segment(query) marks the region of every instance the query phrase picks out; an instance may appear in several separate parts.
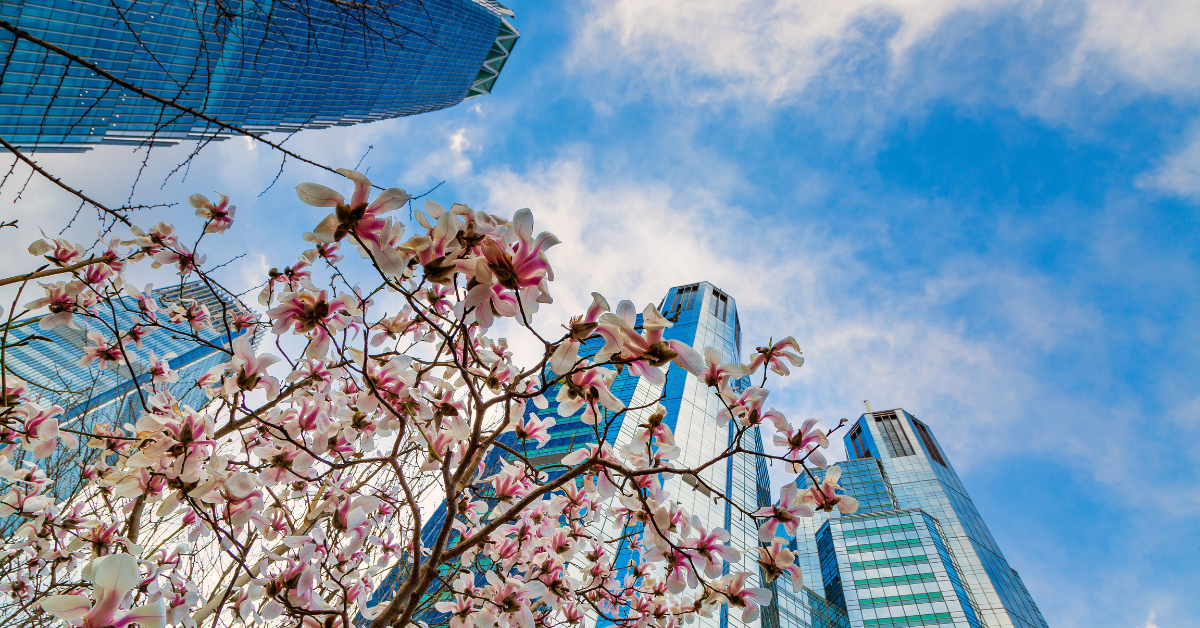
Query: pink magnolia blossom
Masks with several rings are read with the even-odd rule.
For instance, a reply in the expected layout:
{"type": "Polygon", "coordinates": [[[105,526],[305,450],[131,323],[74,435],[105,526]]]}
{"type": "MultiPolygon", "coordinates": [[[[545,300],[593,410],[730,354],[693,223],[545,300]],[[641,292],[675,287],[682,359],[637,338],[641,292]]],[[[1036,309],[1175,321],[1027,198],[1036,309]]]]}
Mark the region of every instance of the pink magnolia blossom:
{"type": "Polygon", "coordinates": [[[516,294],[505,290],[501,284],[480,284],[468,291],[467,297],[456,310],[464,313],[472,308],[475,320],[484,329],[489,329],[494,323],[496,317],[516,317],[520,312],[520,306],[516,294]]]}
{"type": "Polygon", "coordinates": [[[279,395],[279,380],[266,374],[268,368],[279,361],[277,357],[268,354],[256,355],[250,341],[249,335],[241,335],[232,344],[233,354],[231,362],[227,365],[219,365],[209,372],[219,375],[229,368],[233,371],[232,375],[224,378],[224,390],[226,394],[232,394],[240,391],[245,392],[261,388],[265,389],[269,400],[279,395]]]}
{"type": "Polygon", "coordinates": [[[693,348],[679,340],[667,340],[663,338],[664,330],[672,326],[671,322],[661,315],[653,305],[648,305],[642,313],[644,335],[637,333],[635,327],[636,320],[634,307],[630,301],[621,301],[615,312],[600,315],[597,331],[607,342],[596,359],[601,361],[612,356],[617,360],[626,363],[632,375],[646,378],[648,382],[657,385],[665,383],[665,373],[659,368],[673,362],[693,374],[701,374],[705,362],[693,348]]]}
{"type": "Polygon", "coordinates": [[[305,354],[310,357],[323,358],[328,352],[332,334],[340,332],[352,323],[353,317],[358,311],[356,305],[352,304],[353,297],[348,298],[344,295],[330,298],[327,292],[323,290],[318,293],[306,292],[298,292],[281,295],[279,306],[268,311],[268,315],[273,321],[273,332],[280,335],[290,327],[295,334],[307,334],[311,342],[305,354]]]}
{"type": "Polygon", "coordinates": [[[78,443],[74,435],[66,432],[60,432],[57,417],[63,413],[64,409],[60,406],[56,405],[46,408],[32,401],[27,401],[17,407],[12,416],[23,421],[26,437],[25,448],[30,451],[35,459],[43,459],[52,454],[57,446],[59,437],[67,444],[72,447],[78,443]]]}
{"type": "Polygon", "coordinates": [[[769,392],[765,389],[751,386],[745,389],[740,395],[730,389],[722,389],[719,394],[726,407],[719,411],[716,417],[719,425],[724,426],[731,418],[736,419],[743,425],[756,425],[764,418],[760,414],[760,410],[769,392]]]}
{"type": "Polygon", "coordinates": [[[172,247],[178,245],[178,237],[174,232],[174,227],[167,222],[159,222],[147,232],[136,226],[129,228],[135,237],[132,243],[139,247],[140,251],[131,258],[135,261],[147,256],[151,257],[163,251],[165,247],[172,247]]]}
{"type": "Polygon", "coordinates": [[[177,242],[171,247],[161,247],[159,251],[152,256],[153,262],[152,267],[157,268],[164,265],[175,265],[179,275],[184,276],[188,275],[198,267],[204,264],[206,260],[206,255],[195,253],[185,245],[177,242]]]}
{"type": "Polygon", "coordinates": [[[194,331],[199,331],[211,329],[212,321],[211,314],[206,305],[192,299],[185,305],[181,303],[173,304],[167,311],[169,319],[172,323],[185,324],[194,331]]]}
{"type": "Polygon", "coordinates": [[[597,328],[599,316],[605,312],[609,311],[609,305],[601,294],[592,292],[593,302],[582,317],[572,317],[567,338],[558,347],[551,358],[550,365],[552,371],[559,375],[567,373],[574,367],[578,357],[578,351],[582,342],[593,335],[597,328]]]}
{"type": "Polygon", "coordinates": [[[152,349],[149,353],[149,367],[148,371],[154,383],[174,382],[178,380],[178,374],[170,368],[168,359],[174,356],[170,353],[164,354],[161,361],[156,355],[152,349]]]}
{"type": "Polygon", "coordinates": [[[99,286],[107,281],[114,276],[114,269],[105,263],[101,262],[87,265],[78,272],[79,279],[84,283],[90,286],[99,286]]]}
{"type": "Polygon", "coordinates": [[[223,194],[217,193],[220,198],[219,203],[214,204],[201,194],[192,194],[188,200],[190,206],[196,209],[195,215],[208,221],[204,229],[206,233],[215,233],[223,235],[232,223],[236,208],[229,204],[229,198],[223,194]]]}
{"type": "Polygon", "coordinates": [[[116,365],[123,361],[124,357],[119,343],[109,343],[99,332],[88,332],[85,337],[94,344],[83,346],[83,355],[77,363],[81,366],[89,366],[96,361],[100,361],[100,368],[116,368],[116,365]]]}
{"type": "Polygon", "coordinates": [[[721,388],[725,386],[730,379],[740,378],[746,375],[743,365],[730,363],[722,364],[720,350],[709,346],[704,352],[705,368],[699,375],[702,381],[709,387],[721,388]]]}
{"type": "Polygon", "coordinates": [[[842,514],[853,514],[857,509],[858,503],[856,499],[848,495],[838,493],[842,488],[837,484],[841,474],[841,468],[835,465],[826,469],[825,476],[820,484],[806,488],[805,498],[819,510],[831,513],[835,506],[842,514]]]}
{"type": "Polygon", "coordinates": [[[32,255],[43,255],[57,266],[66,266],[82,260],[85,250],[81,245],[71,243],[64,239],[43,240],[34,241],[28,248],[28,252],[32,255]]]}
{"type": "Polygon", "coordinates": [[[792,472],[799,472],[799,462],[806,459],[811,461],[817,466],[822,468],[827,466],[826,460],[816,447],[827,448],[829,444],[825,433],[817,425],[818,419],[807,419],[798,430],[789,425],[782,419],[782,415],[776,412],[771,418],[775,422],[778,430],[781,421],[786,425],[786,429],[780,429],[773,441],[775,445],[787,449],[786,458],[793,461],[789,466],[792,472]],[[779,420],[774,419],[778,416],[779,420]]]}
{"type": "Polygon", "coordinates": [[[510,428],[515,434],[517,438],[528,440],[534,440],[538,442],[537,449],[544,446],[550,441],[549,429],[555,425],[555,420],[552,416],[541,420],[537,415],[530,413],[527,420],[519,418],[510,428]]]}
{"type": "Polygon", "coordinates": [[[476,616],[475,627],[480,628],[492,628],[496,626],[503,628],[534,628],[534,617],[532,612],[533,602],[545,592],[545,585],[537,580],[526,582],[513,578],[503,578],[490,570],[486,575],[487,582],[479,596],[486,600],[476,616]]]}
{"type": "Polygon", "coordinates": [[[136,299],[138,304],[139,311],[144,318],[150,321],[156,321],[159,309],[158,303],[153,297],[153,284],[148,284],[142,292],[130,284],[126,284],[124,289],[127,295],[136,299]]]}
{"type": "Polygon", "coordinates": [[[166,610],[164,602],[160,599],[138,607],[123,609],[122,602],[126,595],[142,583],[137,560],[129,554],[113,554],[95,559],[88,568],[87,575],[93,584],[94,605],[93,600],[81,595],[56,595],[45,598],[40,604],[43,609],[66,621],[82,621],[85,628],[123,628],[135,623],[141,628],[164,628],[166,624],[166,610]]]}
{"type": "Polygon", "coordinates": [[[757,561],[761,567],[764,578],[768,583],[786,574],[791,577],[794,591],[800,592],[803,585],[803,573],[797,561],[797,557],[791,550],[787,548],[783,539],[776,538],[771,541],[770,547],[757,547],[759,556],[757,561]]]}
{"type": "Polygon", "coordinates": [[[533,238],[533,213],[527,209],[518,210],[512,220],[511,234],[513,238],[511,244],[507,242],[488,238],[484,240],[480,248],[489,268],[497,283],[509,290],[518,291],[527,287],[538,287],[542,294],[546,294],[546,279],[552,279],[552,272],[544,252],[560,242],[552,233],[544,232],[533,238]]]}
{"type": "Polygon", "coordinates": [[[312,232],[320,242],[329,243],[338,242],[347,235],[353,234],[364,241],[378,244],[385,222],[380,216],[402,206],[408,202],[409,196],[403,189],[390,188],[380,193],[373,202],[368,203],[371,186],[369,179],[357,172],[346,169],[337,169],[338,173],[354,181],[356,187],[348,203],[341,194],[325,186],[314,183],[301,183],[296,189],[298,198],[306,204],[319,207],[335,207],[335,213],[328,215],[312,232]]]}
{"type": "Polygon", "coordinates": [[[740,552],[728,545],[730,536],[728,530],[720,528],[715,528],[706,532],[700,528],[697,538],[686,540],[686,552],[703,568],[708,576],[715,578],[722,574],[725,561],[731,563],[739,561],[741,557],[740,552]]]}
{"type": "Polygon", "coordinates": [[[45,296],[28,303],[24,307],[29,310],[36,310],[46,307],[50,314],[39,319],[39,328],[45,330],[52,329],[61,325],[67,325],[72,328],[79,329],[72,321],[76,305],[76,297],[81,286],[75,283],[58,282],[50,284],[41,284],[46,292],[45,296]]]}
{"type": "Polygon", "coordinates": [[[748,372],[754,372],[765,363],[771,371],[782,376],[790,375],[790,371],[784,361],[790,362],[794,367],[798,368],[802,366],[804,362],[799,346],[793,337],[790,336],[769,347],[760,347],[756,349],[756,353],[747,367],[748,372]]]}
{"type": "Polygon", "coordinates": [[[573,416],[582,407],[587,406],[581,420],[588,424],[597,424],[600,419],[599,405],[612,412],[622,411],[626,406],[609,390],[617,374],[613,370],[602,368],[592,368],[584,371],[573,373],[565,379],[556,399],[559,403],[558,414],[565,417],[573,416]]]}
{"type": "Polygon", "coordinates": [[[771,594],[767,589],[759,588],[745,588],[745,581],[751,574],[747,572],[736,572],[723,577],[715,583],[714,588],[726,598],[730,607],[742,609],[741,621],[748,623],[755,621],[760,613],[760,607],[770,602],[771,594]]]}
{"type": "Polygon", "coordinates": [[[134,324],[125,334],[121,340],[121,344],[127,348],[132,345],[138,349],[143,349],[143,340],[153,329],[139,324],[134,324]]]}
{"type": "Polygon", "coordinates": [[[778,525],[782,525],[788,534],[795,535],[801,519],[813,516],[814,512],[812,505],[807,502],[794,482],[785,486],[780,493],[779,503],[774,506],[763,507],[753,514],[758,518],[767,518],[759,527],[759,539],[764,542],[769,542],[776,537],[778,525]]]}

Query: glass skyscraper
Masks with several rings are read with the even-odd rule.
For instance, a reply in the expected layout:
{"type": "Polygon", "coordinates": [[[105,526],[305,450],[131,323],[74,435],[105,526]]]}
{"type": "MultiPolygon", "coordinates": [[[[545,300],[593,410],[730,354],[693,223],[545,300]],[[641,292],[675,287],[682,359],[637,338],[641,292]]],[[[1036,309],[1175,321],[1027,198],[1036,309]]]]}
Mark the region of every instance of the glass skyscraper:
{"type": "MultiPolygon", "coordinates": [[[[1015,571],[1010,568],[928,426],[901,409],[865,414],[850,426],[845,439],[846,451],[856,458],[839,464],[843,472],[840,481],[845,493],[859,499],[859,509],[852,515],[824,514],[802,521],[794,542],[806,582],[823,590],[826,601],[846,612],[851,628],[925,626],[1047,628],[1043,617],[1015,571]]],[[[779,605],[788,605],[790,592],[781,591],[779,605]]],[[[818,481],[823,479],[824,470],[813,470],[818,481]]],[[[810,483],[802,476],[797,483],[802,486],[810,483]]]]}
{"type": "Polygon", "coordinates": [[[847,452],[853,456],[878,458],[895,495],[899,509],[918,509],[935,520],[944,534],[948,551],[961,567],[961,578],[978,608],[983,625],[993,628],[1046,628],[1047,624],[1016,571],[1010,567],[970,498],[965,488],[927,425],[902,409],[864,414],[852,425],[844,440],[847,452]]]}
{"type": "MultiPolygon", "coordinates": [[[[142,338],[141,347],[130,344],[126,349],[131,358],[132,370],[124,364],[115,369],[101,369],[96,363],[86,367],[79,364],[88,331],[100,332],[109,343],[114,340],[108,326],[128,330],[138,309],[136,299],[123,297],[115,301],[115,312],[106,308],[96,308],[103,325],[76,315],[73,322],[79,329],[64,325],[45,330],[39,328],[40,315],[15,321],[8,327],[4,366],[9,377],[15,376],[28,383],[33,397],[45,406],[57,404],[66,410],[58,420],[63,427],[87,432],[97,425],[116,427],[136,422],[143,410],[142,395],[148,386],[148,358],[152,350],[159,359],[172,354],[167,362],[178,377],[177,381],[162,385],[182,404],[199,410],[209,402],[206,393],[196,385],[196,380],[215,366],[229,360],[229,354],[220,350],[230,347],[232,340],[248,332],[228,329],[221,323],[223,312],[248,311],[234,296],[221,291],[216,294],[201,281],[153,290],[153,297],[160,303],[203,304],[210,313],[214,326],[195,332],[207,345],[175,335],[169,329],[191,332],[187,323],[171,324],[163,311],[157,317],[168,329],[154,329],[142,338]]],[[[72,494],[78,486],[80,470],[91,451],[86,448],[86,438],[80,438],[80,449],[69,451],[61,446],[50,459],[42,463],[43,468],[63,466],[51,490],[60,501],[72,494]]]]}
{"type": "MultiPolygon", "coordinates": [[[[0,3],[0,19],[89,61],[137,87],[252,133],[283,132],[357,123],[436,110],[490,92],[517,39],[517,30],[506,20],[514,14],[493,0],[429,0],[394,3],[375,10],[357,10],[349,3],[281,3],[265,0],[136,2],[132,0],[19,0],[0,3]]],[[[146,99],[42,47],[0,29],[0,45],[7,53],[0,58],[0,136],[21,148],[56,152],[85,150],[97,144],[170,144],[185,140],[228,136],[202,119],[146,99]]]]}

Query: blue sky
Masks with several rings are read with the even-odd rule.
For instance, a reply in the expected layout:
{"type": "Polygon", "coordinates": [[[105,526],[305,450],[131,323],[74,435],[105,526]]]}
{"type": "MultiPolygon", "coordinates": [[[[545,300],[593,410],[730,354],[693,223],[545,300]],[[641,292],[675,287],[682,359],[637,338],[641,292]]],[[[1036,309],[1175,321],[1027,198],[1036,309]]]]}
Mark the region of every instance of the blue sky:
{"type": "MultiPolygon", "coordinates": [[[[794,334],[809,360],[799,374],[774,390],[769,402],[793,419],[856,417],[868,398],[875,409],[905,407],[934,428],[1012,565],[1019,571],[1053,628],[1200,626],[1200,477],[1200,307],[1200,39],[1200,4],[1188,0],[1057,2],[971,0],[804,2],[665,1],[650,3],[540,3],[512,0],[522,37],[493,94],[441,112],[360,126],[300,133],[288,145],[327,164],[354,166],[371,145],[362,167],[376,182],[420,193],[445,180],[433,197],[507,215],[524,206],[565,242],[554,250],[556,302],[543,322],[584,309],[590,292],[655,303],[669,286],[709,279],[737,298],[748,345],[794,334]]],[[[156,151],[136,200],[178,202],[194,191],[221,190],[239,206],[238,222],[209,258],[249,253],[225,270],[229,284],[247,289],[307,247],[289,235],[310,229],[325,214],[296,202],[290,188],[305,179],[345,185],[305,167],[288,166],[276,187],[259,196],[278,168],[278,158],[237,139],[206,150],[185,180],[158,186],[180,149],[156,151]]],[[[135,172],[128,148],[105,147],[87,154],[43,158],[104,198],[120,202],[135,172]]],[[[35,182],[20,205],[7,187],[0,200],[22,219],[21,239],[33,240],[36,225],[57,225],[75,206],[35,182]]],[[[15,264],[12,251],[0,253],[0,265],[15,264]]]]}

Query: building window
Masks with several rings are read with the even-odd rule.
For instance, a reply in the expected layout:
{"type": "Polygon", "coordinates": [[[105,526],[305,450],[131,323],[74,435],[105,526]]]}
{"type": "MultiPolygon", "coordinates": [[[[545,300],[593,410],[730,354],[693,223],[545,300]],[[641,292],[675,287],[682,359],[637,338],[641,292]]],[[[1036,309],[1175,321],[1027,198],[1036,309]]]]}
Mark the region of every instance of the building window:
{"type": "Polygon", "coordinates": [[[855,426],[851,431],[849,435],[856,458],[867,458],[872,457],[870,450],[863,438],[861,426],[855,426]]]}
{"type": "Polygon", "coordinates": [[[927,428],[923,423],[911,416],[917,434],[923,443],[931,458],[943,466],[948,467],[938,448],[927,428]]]}
{"type": "Polygon", "coordinates": [[[897,416],[893,411],[875,413],[875,420],[882,433],[891,457],[901,457],[913,455],[914,452],[897,416]]]}
{"type": "Polygon", "coordinates": [[[691,309],[698,291],[699,285],[694,283],[693,285],[680,287],[676,289],[675,297],[671,305],[668,309],[668,315],[691,309]]]}
{"type": "Polygon", "coordinates": [[[728,304],[728,297],[715,288],[713,290],[713,301],[712,312],[713,316],[718,318],[723,322],[726,320],[728,304]]]}

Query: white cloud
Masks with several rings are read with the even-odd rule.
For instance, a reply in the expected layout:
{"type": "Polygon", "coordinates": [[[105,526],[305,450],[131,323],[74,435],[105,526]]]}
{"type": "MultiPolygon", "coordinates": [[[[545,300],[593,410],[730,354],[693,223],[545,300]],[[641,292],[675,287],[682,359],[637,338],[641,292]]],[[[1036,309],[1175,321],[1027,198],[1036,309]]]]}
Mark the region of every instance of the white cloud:
{"type": "MultiPolygon", "coordinates": [[[[904,407],[926,420],[934,428],[960,472],[982,471],[997,461],[1047,455],[1121,491],[1136,490],[1135,479],[1112,473],[1112,461],[1127,459],[1130,442],[1156,451],[1160,444],[1146,441],[1143,431],[1156,420],[1137,404],[1110,405],[1089,386],[1112,386],[1119,377],[1095,342],[1113,332],[1089,303],[1046,276],[1011,269],[971,255],[950,258],[921,276],[898,283],[896,275],[880,276],[857,260],[873,254],[875,243],[829,235],[813,228],[780,223],[735,205],[722,190],[697,185],[683,189],[633,175],[597,176],[585,160],[568,157],[520,173],[508,170],[484,172],[479,178],[489,200],[480,208],[505,216],[526,205],[533,210],[538,230],[552,230],[563,242],[549,252],[557,278],[550,288],[557,302],[541,311],[536,321],[547,334],[590,303],[589,291],[599,291],[612,302],[629,297],[639,308],[658,301],[673,286],[707,279],[737,299],[746,352],[773,336],[795,335],[808,361],[795,377],[773,383],[769,404],[796,421],[818,416],[829,426],[842,417],[855,418],[863,411],[861,400],[869,399],[875,409],[904,407]]],[[[1191,478],[1161,476],[1160,506],[1176,514],[1194,511],[1200,504],[1191,478]]],[[[1149,473],[1158,473],[1154,454],[1139,457],[1149,473]]],[[[509,337],[520,348],[520,333],[509,337]]]]}
{"type": "Polygon", "coordinates": [[[1186,145],[1179,151],[1167,157],[1157,169],[1140,177],[1137,182],[1144,187],[1157,188],[1176,195],[1196,198],[1200,198],[1200,130],[1190,134],[1186,145]]]}
{"type": "Polygon", "coordinates": [[[655,2],[624,1],[595,3],[581,23],[574,62],[591,73],[619,66],[620,81],[628,83],[630,74],[643,74],[643,89],[672,94],[690,101],[750,99],[769,102],[794,99],[813,84],[844,80],[835,73],[871,65],[873,56],[882,53],[893,71],[881,83],[865,86],[870,91],[887,91],[905,69],[907,54],[918,45],[940,46],[955,43],[957,38],[943,31],[954,18],[965,16],[992,18],[1015,14],[1035,36],[1049,36],[1045,54],[1062,54],[1064,58],[1047,60],[1057,67],[1042,90],[1073,85],[1085,79],[1104,89],[1125,78],[1153,91],[1196,90],[1200,85],[1200,41],[1194,35],[1200,28],[1200,4],[1190,0],[1101,0],[1042,2],[1035,0],[853,0],[819,3],[796,0],[662,0],[655,2]],[[1074,42],[1061,49],[1061,41],[1074,42]]]}
{"type": "Polygon", "coordinates": [[[461,126],[451,130],[443,131],[442,141],[404,173],[403,180],[415,185],[421,185],[442,179],[463,177],[471,171],[473,164],[468,155],[473,143],[467,135],[481,133],[478,129],[471,129],[461,126]]]}
{"type": "MultiPolygon", "coordinates": [[[[860,245],[758,217],[703,188],[678,192],[658,182],[594,180],[579,161],[562,160],[524,174],[493,172],[485,176],[489,211],[505,215],[526,204],[533,209],[538,228],[552,231],[564,242],[550,251],[557,279],[551,288],[557,302],[539,317],[543,323],[557,322],[584,310],[594,289],[613,301],[630,297],[639,308],[658,301],[670,286],[706,280],[728,291],[737,301],[747,350],[773,336],[796,335],[809,359],[797,377],[781,384],[770,401],[793,418],[858,416],[863,397],[882,407],[904,406],[919,414],[937,412],[931,421],[960,454],[961,465],[986,458],[984,450],[1003,455],[1022,442],[1011,419],[1029,415],[1024,402],[1038,391],[1033,377],[1013,365],[1020,362],[1019,352],[1038,349],[972,338],[938,310],[960,290],[991,286],[1012,306],[1014,325],[1025,326],[1019,314],[1023,301],[1044,303],[1055,298],[1033,279],[967,267],[960,274],[933,279],[913,294],[881,289],[855,261],[860,245]]],[[[1049,334],[1045,327],[1077,324],[1070,313],[1028,318],[1032,336],[1049,334]]]]}
{"type": "MultiPolygon", "coordinates": [[[[1146,88],[1156,92],[1194,91],[1200,87],[1200,42],[1200,4],[1192,0],[1089,0],[1084,7],[1085,15],[1079,41],[1072,55],[1070,77],[1088,73],[1099,75],[1114,71],[1137,82],[1146,88]]],[[[1096,77],[1107,83],[1112,84],[1112,77],[1096,77]]]]}
{"type": "Polygon", "coordinates": [[[1145,622],[1138,628],[1158,628],[1156,621],[1157,614],[1156,610],[1151,610],[1145,622]]]}

